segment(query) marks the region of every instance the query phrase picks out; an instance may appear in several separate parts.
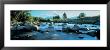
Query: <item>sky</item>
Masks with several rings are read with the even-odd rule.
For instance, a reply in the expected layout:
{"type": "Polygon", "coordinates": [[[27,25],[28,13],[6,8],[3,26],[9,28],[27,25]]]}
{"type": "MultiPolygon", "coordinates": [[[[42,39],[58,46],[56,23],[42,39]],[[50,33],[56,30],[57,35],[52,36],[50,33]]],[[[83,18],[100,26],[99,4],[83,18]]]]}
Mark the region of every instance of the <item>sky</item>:
{"type": "Polygon", "coordinates": [[[96,16],[100,14],[100,11],[96,10],[33,10],[30,12],[32,16],[37,17],[35,16],[39,17],[43,17],[46,18],[51,17],[56,15],[60,15],[58,16],[62,17],[64,12],[67,14],[67,18],[75,17],[79,16],[80,13],[85,13],[87,17],[88,16],[96,16]]]}

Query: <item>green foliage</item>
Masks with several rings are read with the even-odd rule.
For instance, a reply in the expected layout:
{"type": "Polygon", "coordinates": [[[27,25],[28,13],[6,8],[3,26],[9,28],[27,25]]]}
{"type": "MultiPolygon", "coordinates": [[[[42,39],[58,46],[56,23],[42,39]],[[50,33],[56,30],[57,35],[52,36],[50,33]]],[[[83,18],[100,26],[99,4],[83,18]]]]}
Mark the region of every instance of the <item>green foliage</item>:
{"type": "Polygon", "coordinates": [[[17,11],[12,10],[11,13],[11,21],[20,22],[28,22],[33,23],[37,22],[35,23],[48,22],[68,22],[73,23],[86,24],[91,24],[92,23],[93,24],[97,22],[101,23],[100,22],[100,15],[95,16],[91,17],[86,17],[85,13],[80,13],[78,17],[78,19],[73,19],[67,18],[67,16],[65,12],[63,15],[63,19],[59,17],[61,16],[57,15],[52,17],[54,18],[47,18],[39,17],[35,17],[31,16],[30,11],[24,10],[15,10],[17,11]]]}
{"type": "Polygon", "coordinates": [[[67,16],[65,12],[63,15],[63,19],[67,19],[67,16]]]}
{"type": "Polygon", "coordinates": [[[87,15],[84,13],[80,13],[78,17],[79,18],[83,18],[87,15]]]}
{"type": "Polygon", "coordinates": [[[58,15],[53,17],[53,22],[60,22],[61,20],[60,16],[58,15]]]}
{"type": "Polygon", "coordinates": [[[58,15],[56,16],[54,16],[53,19],[60,19],[60,16],[58,15]]]}
{"type": "Polygon", "coordinates": [[[12,10],[11,13],[11,21],[15,20],[19,22],[25,22],[26,20],[30,20],[27,18],[30,18],[30,14],[29,11],[23,10],[25,11],[21,10],[15,10],[17,11],[12,10]]]}

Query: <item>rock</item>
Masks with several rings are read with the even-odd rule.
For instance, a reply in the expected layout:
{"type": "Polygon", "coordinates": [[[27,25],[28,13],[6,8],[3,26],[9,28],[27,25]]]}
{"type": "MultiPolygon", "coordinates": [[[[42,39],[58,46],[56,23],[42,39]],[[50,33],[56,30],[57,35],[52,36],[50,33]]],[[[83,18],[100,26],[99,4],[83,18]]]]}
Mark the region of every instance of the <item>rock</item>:
{"type": "Polygon", "coordinates": [[[74,25],[74,27],[69,27],[71,26],[67,27],[64,28],[63,26],[63,31],[66,32],[77,32],[75,33],[79,32],[80,27],[78,25],[74,25]]]}
{"type": "Polygon", "coordinates": [[[34,31],[38,30],[38,26],[36,24],[36,26],[25,23],[25,24],[22,23],[17,25],[16,23],[16,25],[11,27],[11,30],[16,31],[21,31],[25,32],[34,31]]]}
{"type": "Polygon", "coordinates": [[[19,26],[15,28],[18,30],[22,30],[26,27],[24,26],[19,26]]]}
{"type": "Polygon", "coordinates": [[[36,25],[33,26],[36,27],[37,30],[39,30],[39,27],[36,25]]]}
{"type": "Polygon", "coordinates": [[[87,33],[87,34],[93,37],[97,36],[96,35],[96,33],[94,32],[91,32],[87,33]]]}
{"type": "Polygon", "coordinates": [[[63,32],[77,32],[77,31],[72,29],[69,27],[65,28],[63,28],[63,32]]]}
{"type": "Polygon", "coordinates": [[[98,31],[95,33],[98,40],[100,40],[100,30],[96,30],[98,31]]]}
{"type": "Polygon", "coordinates": [[[75,26],[71,29],[75,30],[79,30],[81,28],[77,25],[73,25],[75,26]]]}
{"type": "Polygon", "coordinates": [[[32,25],[28,26],[25,26],[25,29],[28,30],[33,31],[37,31],[37,28],[34,26],[30,26],[32,25]]]}

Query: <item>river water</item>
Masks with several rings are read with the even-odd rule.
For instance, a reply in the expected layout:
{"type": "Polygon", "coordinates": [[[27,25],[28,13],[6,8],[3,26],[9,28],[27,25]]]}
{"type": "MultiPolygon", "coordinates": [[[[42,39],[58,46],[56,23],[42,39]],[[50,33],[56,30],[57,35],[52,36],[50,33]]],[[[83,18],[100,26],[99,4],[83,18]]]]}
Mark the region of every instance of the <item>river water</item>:
{"type": "MultiPolygon", "coordinates": [[[[21,36],[26,35],[30,35],[32,39],[33,38],[35,40],[97,40],[97,38],[95,37],[93,37],[89,35],[85,34],[79,34],[71,32],[67,33],[68,32],[56,31],[57,30],[62,30],[62,26],[59,26],[63,23],[58,23],[54,24],[53,28],[54,26],[53,31],[47,32],[44,31],[48,28],[48,25],[39,26],[39,29],[43,31],[41,32],[36,31],[30,32],[24,32],[26,33],[21,35],[21,36]]],[[[83,25],[79,25],[79,27],[84,28],[96,29],[100,29],[100,26],[99,25],[87,24],[81,24],[83,25]],[[94,27],[93,28],[93,26],[94,26],[94,27]]],[[[68,24],[69,27],[71,27],[75,24],[68,24]]],[[[52,30],[51,28],[50,30],[52,30]]],[[[31,40],[31,39],[30,38],[30,40],[31,40]]]]}
{"type": "Polygon", "coordinates": [[[98,38],[90,36],[86,34],[78,34],[72,33],[58,32],[44,32],[46,33],[33,32],[33,36],[31,36],[35,39],[42,40],[96,40],[98,38]],[[83,38],[78,38],[81,36],[85,37],[83,38]]]}

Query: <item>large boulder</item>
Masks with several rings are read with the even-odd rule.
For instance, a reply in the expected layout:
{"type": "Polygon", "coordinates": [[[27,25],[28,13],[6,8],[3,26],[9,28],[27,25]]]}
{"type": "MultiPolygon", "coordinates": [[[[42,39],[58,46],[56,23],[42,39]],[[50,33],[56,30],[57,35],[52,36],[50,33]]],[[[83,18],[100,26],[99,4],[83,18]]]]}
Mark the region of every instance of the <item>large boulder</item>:
{"type": "Polygon", "coordinates": [[[72,32],[78,33],[80,28],[78,25],[74,25],[73,27],[71,26],[64,28],[63,27],[63,31],[72,32]]]}
{"type": "Polygon", "coordinates": [[[65,32],[79,32],[76,30],[74,30],[69,27],[65,28],[64,27],[62,31],[65,32]]]}
{"type": "Polygon", "coordinates": [[[97,30],[96,34],[95,32],[97,39],[101,40],[100,39],[100,30],[97,30]]]}
{"type": "Polygon", "coordinates": [[[81,28],[77,25],[73,25],[75,26],[71,29],[75,30],[79,30],[81,28]]]}
{"type": "Polygon", "coordinates": [[[36,31],[38,28],[36,24],[36,26],[26,23],[22,24],[24,23],[20,23],[20,24],[17,25],[16,23],[16,25],[11,27],[11,30],[14,31],[20,31],[25,32],[32,31],[36,31]]]}
{"type": "Polygon", "coordinates": [[[93,37],[95,37],[95,36],[99,38],[100,34],[100,30],[94,30],[96,31],[88,32],[87,34],[93,37]]]}

